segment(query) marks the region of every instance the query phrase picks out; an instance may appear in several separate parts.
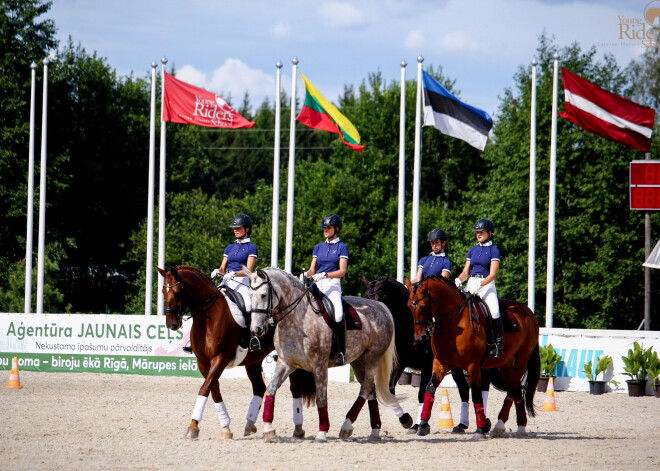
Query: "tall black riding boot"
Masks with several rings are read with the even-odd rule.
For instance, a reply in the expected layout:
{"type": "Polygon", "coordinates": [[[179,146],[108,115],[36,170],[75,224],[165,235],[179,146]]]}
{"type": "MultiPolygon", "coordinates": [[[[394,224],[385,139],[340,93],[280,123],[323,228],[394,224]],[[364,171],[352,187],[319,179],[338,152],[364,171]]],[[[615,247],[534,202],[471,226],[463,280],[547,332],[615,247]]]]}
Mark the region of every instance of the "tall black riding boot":
{"type": "Polygon", "coordinates": [[[346,363],[345,353],[346,349],[345,345],[346,345],[345,339],[346,335],[346,328],[345,321],[343,318],[340,322],[335,322],[335,329],[337,339],[338,347],[338,353],[336,361],[336,364],[340,366],[346,363]]]}
{"type": "MultiPolygon", "coordinates": [[[[250,339],[248,345],[249,351],[258,351],[262,349],[259,338],[255,336],[250,333],[250,339]]],[[[248,329],[248,333],[250,331],[251,319],[251,312],[247,312],[245,315],[245,319],[246,325],[248,329]]]]}
{"type": "Polygon", "coordinates": [[[501,317],[497,318],[492,318],[492,323],[494,336],[495,346],[490,352],[490,356],[495,357],[501,357],[503,353],[503,327],[502,318],[501,317]]]}

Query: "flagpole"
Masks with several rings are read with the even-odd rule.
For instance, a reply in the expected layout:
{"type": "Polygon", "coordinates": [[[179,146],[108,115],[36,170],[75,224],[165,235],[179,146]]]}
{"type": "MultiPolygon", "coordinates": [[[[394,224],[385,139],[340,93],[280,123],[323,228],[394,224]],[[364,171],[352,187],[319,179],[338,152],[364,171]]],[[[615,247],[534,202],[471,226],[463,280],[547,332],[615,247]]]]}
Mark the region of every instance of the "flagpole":
{"type": "MultiPolygon", "coordinates": [[[[165,86],[165,67],[168,61],[166,57],[161,58],[162,68],[161,112],[160,143],[160,158],[159,181],[159,225],[158,234],[159,238],[158,249],[158,265],[161,269],[165,269],[165,197],[166,175],[166,124],[163,118],[165,86]]],[[[164,315],[164,299],[162,291],[164,283],[164,278],[159,275],[158,280],[157,305],[157,315],[164,315]]]]}
{"type": "Polygon", "coordinates": [[[279,197],[280,175],[280,144],[281,112],[281,69],[283,65],[279,60],[276,65],[277,69],[276,80],[275,122],[274,143],[273,183],[273,198],[272,221],[271,263],[271,266],[278,267],[278,249],[279,227],[279,197]]]}
{"type": "Polygon", "coordinates": [[[292,61],[293,66],[292,71],[291,111],[290,122],[289,156],[288,175],[287,202],[286,235],[285,262],[285,271],[291,273],[292,269],[292,254],[293,232],[294,185],[295,175],[295,133],[296,111],[296,87],[298,59],[294,57],[292,61]]]}
{"type": "Polygon", "coordinates": [[[550,171],[549,182],[549,204],[548,227],[547,269],[546,300],[546,328],[553,328],[553,305],[554,283],[554,265],[555,243],[555,213],[556,191],[556,157],[557,135],[558,79],[558,64],[560,57],[556,52],[553,57],[554,61],[553,86],[552,116],[551,139],[550,171]]]}
{"type": "Polygon", "coordinates": [[[402,283],[404,280],[404,250],[405,210],[405,107],[406,89],[405,74],[407,63],[403,59],[400,63],[401,67],[400,117],[399,161],[398,215],[397,261],[397,280],[402,283]]]}
{"type": "Polygon", "coordinates": [[[536,252],[535,248],[536,228],[536,129],[536,70],[538,63],[535,57],[532,62],[532,80],[531,103],[530,126],[530,172],[529,195],[529,247],[528,270],[528,306],[534,313],[535,307],[535,262],[536,252]]]}
{"type": "Polygon", "coordinates": [[[412,224],[411,247],[411,262],[410,279],[414,278],[417,272],[418,254],[419,204],[420,188],[421,166],[421,111],[422,89],[422,65],[424,58],[420,55],[418,58],[416,107],[415,116],[415,131],[414,154],[413,191],[412,224]]]}
{"type": "Polygon", "coordinates": [[[34,198],[34,142],[35,120],[36,73],[37,64],[33,62],[30,64],[31,70],[31,93],[30,116],[29,147],[28,182],[27,211],[26,252],[25,261],[26,265],[25,272],[25,294],[24,313],[27,314],[31,313],[32,274],[33,253],[33,220],[34,198]]]}
{"type": "Polygon", "coordinates": [[[45,226],[46,204],[46,173],[47,155],[46,151],[47,143],[47,119],[48,69],[49,61],[46,57],[43,61],[44,70],[42,116],[41,153],[39,199],[39,225],[38,248],[37,300],[37,305],[36,314],[43,314],[44,275],[45,247],[45,226]]]}
{"type": "Polygon", "coordinates": [[[145,274],[145,315],[152,315],[152,304],[153,252],[153,236],[154,214],[154,190],[155,168],[155,121],[156,99],[156,71],[157,65],[155,61],[151,65],[152,69],[151,78],[151,97],[150,120],[149,168],[148,179],[148,212],[147,235],[147,248],[145,274]]]}

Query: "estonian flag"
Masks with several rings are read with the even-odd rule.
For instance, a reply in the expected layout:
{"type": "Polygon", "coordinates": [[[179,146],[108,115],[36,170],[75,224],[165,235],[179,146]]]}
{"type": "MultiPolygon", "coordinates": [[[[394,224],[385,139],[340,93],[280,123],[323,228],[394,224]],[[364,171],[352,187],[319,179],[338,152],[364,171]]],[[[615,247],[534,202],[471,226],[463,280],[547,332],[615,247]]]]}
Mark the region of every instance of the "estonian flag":
{"type": "Polygon", "coordinates": [[[424,90],[424,126],[434,126],[444,134],[461,139],[476,148],[483,151],[486,145],[489,132],[493,124],[492,119],[488,113],[484,111],[463,103],[454,96],[440,83],[424,71],[422,70],[424,90]]]}

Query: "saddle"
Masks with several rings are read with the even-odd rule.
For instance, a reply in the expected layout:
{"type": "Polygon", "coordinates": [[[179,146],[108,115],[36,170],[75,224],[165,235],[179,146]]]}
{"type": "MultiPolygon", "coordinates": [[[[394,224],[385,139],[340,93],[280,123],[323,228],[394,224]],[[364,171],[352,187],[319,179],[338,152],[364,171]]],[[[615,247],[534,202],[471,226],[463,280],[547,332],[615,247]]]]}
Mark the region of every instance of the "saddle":
{"type": "MultiPolygon", "coordinates": [[[[310,291],[316,300],[319,311],[327,325],[334,331],[335,320],[334,311],[334,307],[330,299],[317,288],[316,283],[310,286],[310,291]]],[[[362,323],[357,313],[354,308],[342,299],[342,305],[344,313],[344,321],[346,325],[346,330],[362,330],[362,323]]]]}
{"type": "MultiPolygon", "coordinates": [[[[489,308],[479,296],[473,295],[469,302],[470,309],[475,311],[479,317],[479,324],[487,325],[487,343],[492,344],[494,343],[494,339],[492,325],[492,317],[489,308]]],[[[503,332],[516,332],[520,331],[520,326],[511,307],[513,302],[506,299],[498,299],[501,316],[503,323],[503,332]]]]}

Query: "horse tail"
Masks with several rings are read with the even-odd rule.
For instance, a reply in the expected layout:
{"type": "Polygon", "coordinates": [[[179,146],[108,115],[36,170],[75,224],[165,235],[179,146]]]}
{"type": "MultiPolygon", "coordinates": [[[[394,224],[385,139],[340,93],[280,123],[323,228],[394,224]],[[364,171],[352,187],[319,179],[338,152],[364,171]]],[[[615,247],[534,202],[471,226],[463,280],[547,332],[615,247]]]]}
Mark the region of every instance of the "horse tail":
{"type": "Polygon", "coordinates": [[[295,397],[300,396],[305,407],[310,407],[315,404],[316,394],[316,385],[313,373],[300,369],[296,369],[289,377],[291,394],[295,397]]]}
{"type": "Polygon", "coordinates": [[[529,416],[535,417],[536,413],[533,402],[540,374],[540,367],[541,367],[539,346],[537,341],[536,346],[527,364],[527,372],[525,384],[523,386],[523,395],[527,411],[529,416]]]}
{"type": "Polygon", "coordinates": [[[396,357],[395,339],[394,330],[393,332],[391,342],[381,358],[379,362],[377,371],[374,379],[377,399],[384,404],[393,404],[399,402],[396,396],[391,392],[389,383],[394,361],[396,357]]]}

